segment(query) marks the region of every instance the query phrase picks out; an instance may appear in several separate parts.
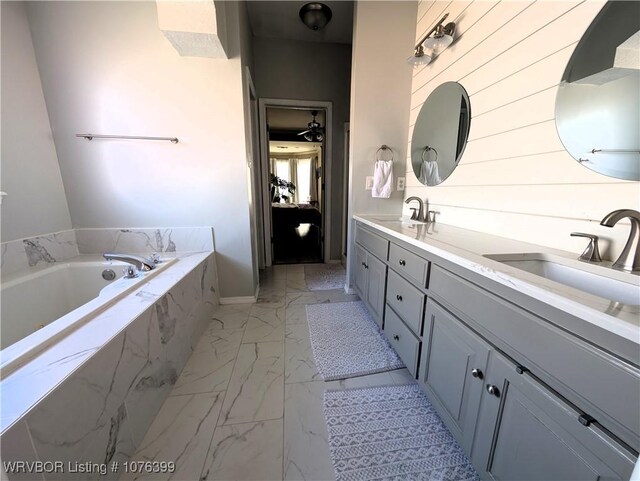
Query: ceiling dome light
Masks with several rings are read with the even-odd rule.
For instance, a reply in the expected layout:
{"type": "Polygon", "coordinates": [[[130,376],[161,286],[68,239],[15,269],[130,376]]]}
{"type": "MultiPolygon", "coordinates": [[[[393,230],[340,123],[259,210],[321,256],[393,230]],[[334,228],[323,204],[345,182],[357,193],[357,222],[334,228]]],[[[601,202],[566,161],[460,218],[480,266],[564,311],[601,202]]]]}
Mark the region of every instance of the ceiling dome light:
{"type": "Polygon", "coordinates": [[[329,23],[332,17],[332,11],[327,5],[317,2],[312,2],[304,5],[299,11],[299,15],[303,23],[309,28],[315,31],[322,29],[329,23]]]}

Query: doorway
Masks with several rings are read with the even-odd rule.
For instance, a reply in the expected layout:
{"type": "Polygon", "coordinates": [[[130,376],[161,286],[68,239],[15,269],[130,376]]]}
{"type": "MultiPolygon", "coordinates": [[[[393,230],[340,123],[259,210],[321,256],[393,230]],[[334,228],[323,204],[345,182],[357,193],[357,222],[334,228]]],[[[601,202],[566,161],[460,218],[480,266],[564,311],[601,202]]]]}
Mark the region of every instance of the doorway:
{"type": "Polygon", "coordinates": [[[330,172],[331,150],[331,103],[261,99],[260,104],[260,135],[263,201],[265,265],[282,264],[317,263],[324,262],[329,258],[330,203],[326,201],[330,194],[330,183],[326,181],[326,173],[330,172]]]}

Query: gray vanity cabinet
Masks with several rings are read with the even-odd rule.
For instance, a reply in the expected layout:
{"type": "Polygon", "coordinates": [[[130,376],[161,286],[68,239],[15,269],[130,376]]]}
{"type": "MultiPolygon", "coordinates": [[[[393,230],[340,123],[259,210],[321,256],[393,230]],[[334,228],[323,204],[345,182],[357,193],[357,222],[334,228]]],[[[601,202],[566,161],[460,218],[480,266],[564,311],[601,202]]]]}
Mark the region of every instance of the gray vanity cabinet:
{"type": "Polygon", "coordinates": [[[421,381],[425,390],[441,415],[442,419],[466,452],[470,452],[473,440],[489,354],[492,347],[488,344],[432,299],[428,299],[425,320],[425,332],[422,352],[421,381]]]}
{"type": "Polygon", "coordinates": [[[483,387],[479,415],[471,457],[482,478],[486,479],[510,481],[519,480],[625,480],[630,477],[635,460],[628,452],[597,427],[597,423],[589,423],[579,412],[539,382],[527,371],[520,368],[494,350],[490,356],[483,387]]]}
{"type": "Polygon", "coordinates": [[[384,311],[387,269],[386,264],[377,258],[362,247],[356,243],[355,286],[361,299],[366,303],[372,316],[378,325],[382,328],[384,311]]]}

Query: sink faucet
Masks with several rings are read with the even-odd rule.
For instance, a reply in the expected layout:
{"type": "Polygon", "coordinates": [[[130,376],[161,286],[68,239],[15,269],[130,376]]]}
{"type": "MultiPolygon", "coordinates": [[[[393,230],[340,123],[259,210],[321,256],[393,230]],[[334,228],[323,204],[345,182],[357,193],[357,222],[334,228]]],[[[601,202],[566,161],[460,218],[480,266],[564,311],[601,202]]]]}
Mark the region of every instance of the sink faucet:
{"type": "Polygon", "coordinates": [[[411,208],[413,211],[411,218],[412,220],[416,220],[420,222],[425,222],[424,213],[424,205],[422,199],[416,196],[411,196],[405,200],[406,205],[407,204],[414,200],[418,201],[419,207],[417,213],[415,208],[411,208]]]}
{"type": "Polygon", "coordinates": [[[140,271],[149,271],[155,268],[155,264],[153,260],[141,256],[135,255],[126,254],[110,253],[104,253],[103,256],[106,260],[113,260],[125,262],[130,264],[136,267],[140,271]]]}
{"type": "Polygon", "coordinates": [[[631,272],[635,272],[640,271],[640,212],[629,209],[618,209],[606,215],[601,222],[601,226],[612,227],[619,221],[624,218],[628,218],[631,223],[631,229],[628,240],[619,257],[614,263],[612,267],[615,269],[631,272]]]}

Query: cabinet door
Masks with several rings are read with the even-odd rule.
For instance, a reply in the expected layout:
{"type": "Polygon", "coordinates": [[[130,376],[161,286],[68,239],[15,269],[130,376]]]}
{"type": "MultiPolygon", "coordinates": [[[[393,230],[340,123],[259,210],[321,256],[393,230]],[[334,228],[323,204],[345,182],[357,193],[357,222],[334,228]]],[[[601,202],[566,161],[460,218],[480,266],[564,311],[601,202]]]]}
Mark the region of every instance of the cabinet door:
{"type": "Polygon", "coordinates": [[[366,293],[367,301],[372,311],[372,315],[380,327],[383,328],[383,318],[385,302],[386,277],[387,271],[387,266],[382,262],[369,253],[366,263],[368,267],[367,269],[368,281],[366,293]]]}
{"type": "Polygon", "coordinates": [[[582,414],[569,405],[525,371],[521,374],[516,370],[516,366],[499,354],[491,352],[482,398],[477,429],[472,452],[472,459],[481,476],[487,479],[511,481],[526,480],[625,480],[630,477],[635,461],[634,456],[599,429],[596,422],[585,426],[578,420],[582,414]]]}
{"type": "Polygon", "coordinates": [[[432,400],[448,427],[466,452],[470,452],[474,435],[480,401],[484,384],[484,377],[490,349],[488,344],[465,326],[456,318],[437,304],[432,298],[427,300],[425,341],[423,344],[421,377],[432,400]]]}
{"type": "Polygon", "coordinates": [[[366,292],[367,288],[366,284],[367,278],[367,272],[366,268],[367,254],[365,250],[357,244],[355,246],[356,261],[355,270],[355,286],[358,293],[363,300],[366,300],[366,292]]]}

